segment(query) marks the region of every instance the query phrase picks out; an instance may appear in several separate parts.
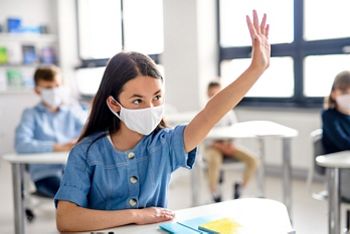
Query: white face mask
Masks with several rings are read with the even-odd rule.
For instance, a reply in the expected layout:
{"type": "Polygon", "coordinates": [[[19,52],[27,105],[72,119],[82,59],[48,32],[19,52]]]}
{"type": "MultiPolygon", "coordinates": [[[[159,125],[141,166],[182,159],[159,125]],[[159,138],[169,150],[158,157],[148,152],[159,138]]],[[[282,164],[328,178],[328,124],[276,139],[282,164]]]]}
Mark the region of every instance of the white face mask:
{"type": "Polygon", "coordinates": [[[350,94],[345,94],[347,95],[341,95],[337,97],[336,98],[336,102],[339,108],[345,111],[349,111],[350,113],[350,94]]]}
{"type": "Polygon", "coordinates": [[[159,106],[141,109],[127,109],[122,106],[116,101],[112,99],[120,105],[121,109],[119,114],[112,110],[112,108],[107,105],[113,114],[117,116],[130,130],[137,132],[143,135],[148,135],[153,132],[155,128],[159,125],[163,117],[164,107],[163,105],[159,105],[159,106]]]}
{"type": "Polygon", "coordinates": [[[62,104],[63,100],[63,90],[60,88],[53,88],[51,89],[42,89],[41,92],[41,97],[43,101],[51,107],[55,108],[62,104]]]}

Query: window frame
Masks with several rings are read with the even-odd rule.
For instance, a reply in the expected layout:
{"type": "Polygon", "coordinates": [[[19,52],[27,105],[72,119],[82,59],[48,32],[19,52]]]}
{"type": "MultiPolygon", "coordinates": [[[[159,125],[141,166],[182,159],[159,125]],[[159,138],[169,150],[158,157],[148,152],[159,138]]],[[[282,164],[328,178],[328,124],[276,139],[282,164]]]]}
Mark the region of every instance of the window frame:
{"type": "MultiPolygon", "coordinates": [[[[293,8],[294,7],[293,19],[294,25],[294,40],[290,43],[271,44],[271,57],[289,56],[293,59],[294,73],[294,96],[286,98],[280,97],[246,97],[241,101],[240,105],[245,106],[271,106],[278,107],[282,106],[291,107],[321,107],[325,97],[308,97],[303,94],[304,86],[303,82],[304,76],[304,60],[306,56],[315,55],[349,54],[348,53],[345,48],[350,46],[350,37],[330,39],[305,41],[303,37],[304,25],[304,0],[294,0],[293,8]]],[[[220,0],[217,0],[217,35],[217,40],[219,51],[218,68],[219,78],[221,74],[221,69],[220,65],[222,61],[240,58],[250,58],[251,46],[229,47],[222,47],[220,44],[220,33],[221,29],[220,20],[220,0]]]]}
{"type": "MultiPolygon", "coordinates": [[[[81,57],[80,44],[81,34],[80,36],[80,31],[79,26],[80,28],[79,19],[79,5],[78,1],[80,0],[75,0],[76,10],[76,22],[77,28],[76,26],[77,32],[77,45],[78,57],[80,61],[80,64],[75,68],[77,69],[90,68],[98,67],[102,67],[106,66],[109,59],[109,58],[88,59],[84,58],[81,57]]],[[[121,14],[121,19],[120,21],[122,34],[121,35],[122,50],[126,49],[125,48],[125,42],[124,33],[125,35],[124,26],[124,12],[123,14],[124,9],[123,5],[125,0],[120,0],[121,8],[120,6],[121,14]]],[[[156,64],[161,64],[160,61],[161,54],[148,54],[148,56],[152,59],[153,59],[156,64]]]]}

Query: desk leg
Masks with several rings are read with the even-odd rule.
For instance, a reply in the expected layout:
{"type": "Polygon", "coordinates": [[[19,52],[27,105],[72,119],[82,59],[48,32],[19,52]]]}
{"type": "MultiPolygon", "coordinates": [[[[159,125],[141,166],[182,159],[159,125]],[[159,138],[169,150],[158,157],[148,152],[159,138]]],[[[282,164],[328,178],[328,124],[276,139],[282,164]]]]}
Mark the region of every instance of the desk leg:
{"type": "Polygon", "coordinates": [[[289,216],[292,221],[292,198],[291,200],[292,194],[291,171],[291,138],[284,138],[282,139],[283,143],[283,161],[282,165],[283,169],[283,201],[286,206],[288,210],[289,216]]]}
{"type": "Polygon", "coordinates": [[[329,229],[328,233],[331,234],[339,234],[340,232],[340,198],[339,193],[340,195],[339,178],[339,168],[327,168],[328,184],[329,199],[328,202],[328,229],[329,229]]]}
{"type": "Polygon", "coordinates": [[[198,206],[199,204],[199,192],[201,180],[202,179],[201,170],[202,165],[201,165],[204,155],[204,146],[200,145],[198,147],[198,151],[196,161],[192,170],[190,174],[191,174],[192,200],[192,206],[198,206]]]}
{"type": "Polygon", "coordinates": [[[265,197],[265,183],[264,185],[265,179],[265,148],[264,139],[262,138],[258,138],[259,147],[260,165],[257,171],[257,180],[258,192],[260,197],[265,197]]]}
{"type": "Polygon", "coordinates": [[[21,164],[16,163],[12,163],[12,167],[13,187],[14,207],[14,221],[15,233],[18,234],[25,234],[24,207],[22,194],[23,192],[23,165],[21,164]]]}

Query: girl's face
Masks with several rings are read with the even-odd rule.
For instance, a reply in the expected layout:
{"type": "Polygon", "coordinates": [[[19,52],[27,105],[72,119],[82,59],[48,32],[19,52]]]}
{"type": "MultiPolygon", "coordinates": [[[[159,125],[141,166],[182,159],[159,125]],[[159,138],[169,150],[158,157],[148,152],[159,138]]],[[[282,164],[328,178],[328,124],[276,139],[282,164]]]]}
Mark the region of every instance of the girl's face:
{"type": "MultiPolygon", "coordinates": [[[[140,109],[152,107],[161,105],[164,101],[163,94],[164,96],[164,91],[163,84],[162,80],[147,76],[137,76],[137,77],[125,83],[119,96],[119,101],[122,106],[128,109],[140,109]]],[[[112,102],[115,105],[112,105],[117,113],[120,111],[120,107],[112,102]]]]}
{"type": "Polygon", "coordinates": [[[331,94],[332,99],[335,100],[336,104],[336,109],[342,113],[348,115],[350,115],[350,88],[346,89],[334,89],[331,94]]]}
{"type": "Polygon", "coordinates": [[[341,89],[337,88],[332,91],[331,94],[332,99],[335,100],[340,96],[345,95],[350,95],[350,87],[346,89],[341,89]]]}

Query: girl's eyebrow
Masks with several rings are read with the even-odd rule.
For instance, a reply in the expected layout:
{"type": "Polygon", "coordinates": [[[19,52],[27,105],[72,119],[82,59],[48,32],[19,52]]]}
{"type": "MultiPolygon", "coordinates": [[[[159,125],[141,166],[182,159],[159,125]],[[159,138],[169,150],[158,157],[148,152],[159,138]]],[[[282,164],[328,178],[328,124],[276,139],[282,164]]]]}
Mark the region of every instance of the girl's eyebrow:
{"type": "MultiPolygon", "coordinates": [[[[132,98],[141,98],[145,97],[139,94],[132,94],[134,95],[130,96],[130,100],[132,98]]],[[[160,89],[153,94],[156,95],[162,92],[161,91],[161,90],[160,89]]]]}

